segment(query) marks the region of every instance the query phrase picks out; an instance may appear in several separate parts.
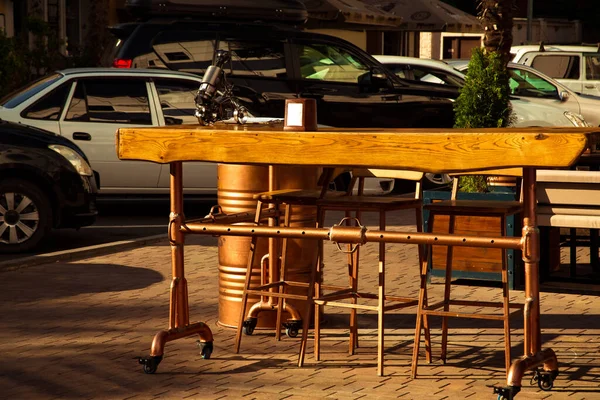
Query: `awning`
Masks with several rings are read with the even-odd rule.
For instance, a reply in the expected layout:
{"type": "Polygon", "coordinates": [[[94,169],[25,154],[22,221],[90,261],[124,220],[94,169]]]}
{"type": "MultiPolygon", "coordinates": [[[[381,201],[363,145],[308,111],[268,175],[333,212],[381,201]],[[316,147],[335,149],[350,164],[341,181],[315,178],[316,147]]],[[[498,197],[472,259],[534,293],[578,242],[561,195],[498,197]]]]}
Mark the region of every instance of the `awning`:
{"type": "Polygon", "coordinates": [[[365,4],[376,8],[382,11],[402,18],[401,30],[411,31],[441,31],[464,32],[482,32],[483,30],[477,18],[473,15],[469,14],[438,0],[360,0],[365,4]]]}
{"type": "Polygon", "coordinates": [[[372,25],[398,28],[402,22],[402,16],[386,12],[371,5],[366,4],[358,0],[303,0],[309,14],[309,21],[312,19],[340,23],[347,23],[365,25],[372,25]]]}

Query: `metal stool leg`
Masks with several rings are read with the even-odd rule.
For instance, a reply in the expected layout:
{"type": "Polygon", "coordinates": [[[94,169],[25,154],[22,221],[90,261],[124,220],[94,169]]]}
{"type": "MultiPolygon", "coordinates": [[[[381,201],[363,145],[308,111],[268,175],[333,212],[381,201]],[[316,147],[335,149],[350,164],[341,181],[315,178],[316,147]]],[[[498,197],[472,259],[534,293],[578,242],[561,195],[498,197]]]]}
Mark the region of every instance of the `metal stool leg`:
{"type": "MultiPolygon", "coordinates": [[[[237,328],[235,340],[235,354],[239,353],[241,342],[242,331],[245,318],[245,311],[248,301],[248,294],[247,292],[250,288],[252,269],[254,263],[256,246],[258,238],[256,236],[252,236],[247,266],[244,286],[242,296],[240,315],[237,328]]],[[[254,223],[257,227],[260,222],[262,211],[262,202],[258,200],[254,223]]]]}

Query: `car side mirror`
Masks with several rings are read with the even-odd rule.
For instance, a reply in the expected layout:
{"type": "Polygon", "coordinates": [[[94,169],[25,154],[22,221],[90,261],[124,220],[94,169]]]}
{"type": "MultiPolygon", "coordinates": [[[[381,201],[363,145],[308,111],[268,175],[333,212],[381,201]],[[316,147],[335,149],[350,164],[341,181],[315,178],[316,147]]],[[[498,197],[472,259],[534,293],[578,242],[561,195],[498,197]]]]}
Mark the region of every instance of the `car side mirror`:
{"type": "Polygon", "coordinates": [[[375,67],[369,71],[363,74],[358,77],[358,83],[362,91],[371,91],[383,88],[389,87],[389,80],[387,74],[381,68],[375,67]]]}
{"type": "Polygon", "coordinates": [[[565,91],[560,91],[559,94],[559,98],[561,102],[568,100],[569,96],[569,92],[565,91]]]}

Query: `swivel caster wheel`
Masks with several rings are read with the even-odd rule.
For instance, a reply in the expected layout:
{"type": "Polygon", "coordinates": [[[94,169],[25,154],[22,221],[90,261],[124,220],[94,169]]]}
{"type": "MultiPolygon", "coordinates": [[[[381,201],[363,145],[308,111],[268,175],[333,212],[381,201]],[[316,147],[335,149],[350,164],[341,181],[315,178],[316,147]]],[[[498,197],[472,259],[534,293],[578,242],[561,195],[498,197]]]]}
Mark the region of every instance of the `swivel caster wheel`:
{"type": "Polygon", "coordinates": [[[198,341],[196,342],[201,351],[201,357],[204,359],[210,359],[213,351],[213,342],[202,342],[198,341]]]}
{"type": "Polygon", "coordinates": [[[493,387],[494,393],[494,394],[498,394],[497,400],[513,400],[514,398],[520,390],[521,388],[517,386],[508,386],[506,387],[493,387]]]}
{"type": "Polygon", "coordinates": [[[252,335],[257,324],[257,318],[247,318],[243,323],[243,333],[248,336],[252,335]]]}
{"type": "Polygon", "coordinates": [[[283,325],[286,329],[285,333],[289,338],[293,338],[297,337],[300,329],[302,325],[302,321],[300,320],[293,320],[288,322],[283,324],[283,325]]]}
{"type": "Polygon", "coordinates": [[[158,366],[162,360],[163,356],[150,356],[147,358],[141,358],[143,357],[138,358],[138,363],[142,364],[144,373],[149,374],[154,374],[156,371],[158,366]]]}
{"type": "Polygon", "coordinates": [[[545,371],[538,369],[536,369],[532,378],[531,379],[530,384],[534,385],[537,382],[539,388],[544,391],[548,391],[552,390],[554,381],[558,375],[558,371],[545,371]]]}

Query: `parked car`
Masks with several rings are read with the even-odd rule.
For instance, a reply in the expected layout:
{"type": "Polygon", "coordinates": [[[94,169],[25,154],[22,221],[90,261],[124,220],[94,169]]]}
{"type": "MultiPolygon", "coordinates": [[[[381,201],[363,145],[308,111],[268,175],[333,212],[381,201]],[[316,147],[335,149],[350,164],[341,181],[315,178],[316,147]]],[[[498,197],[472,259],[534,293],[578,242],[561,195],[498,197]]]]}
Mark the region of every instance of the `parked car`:
{"type": "Polygon", "coordinates": [[[458,96],[456,89],[405,81],[390,73],[370,55],[353,44],[336,37],[304,31],[287,25],[241,21],[234,22],[211,19],[154,19],[146,21],[116,25],[109,30],[115,35],[115,43],[110,56],[105,57],[107,67],[112,57],[112,66],[122,68],[165,68],[202,75],[214,59],[217,49],[230,50],[231,60],[225,69],[228,79],[235,87],[237,95],[254,116],[284,117],[284,100],[299,97],[308,97],[317,99],[318,120],[320,124],[337,127],[452,127],[455,118],[449,98],[458,96]]]}
{"type": "Polygon", "coordinates": [[[527,45],[511,46],[511,52],[514,56],[512,62],[529,66],[555,79],[576,93],[589,95],[600,96],[600,48],[596,45],[527,45]]]}
{"type": "MultiPolygon", "coordinates": [[[[464,86],[465,75],[445,62],[438,60],[398,56],[376,55],[375,58],[387,67],[391,71],[404,79],[457,87],[464,86]]],[[[511,103],[516,120],[514,126],[520,127],[537,126],[585,126],[585,122],[582,117],[570,111],[566,111],[562,107],[544,104],[540,104],[516,97],[511,95],[511,103]]],[[[427,181],[440,185],[450,184],[451,180],[450,176],[445,174],[425,174],[427,181]]],[[[401,190],[402,183],[396,181],[396,190],[401,190]]]]}
{"type": "MultiPolygon", "coordinates": [[[[524,80],[520,72],[509,68],[511,75],[511,83],[512,93],[510,101],[516,118],[515,127],[541,126],[585,126],[583,119],[577,111],[567,110],[561,103],[539,102],[523,98],[516,87],[524,80]]],[[[374,56],[395,73],[407,79],[460,87],[464,85],[465,76],[463,72],[468,67],[468,60],[459,62],[448,61],[448,63],[439,60],[425,59],[411,57],[389,56],[374,56]]]]}
{"type": "MultiPolygon", "coordinates": [[[[586,122],[592,126],[600,126],[600,97],[589,95],[580,94],[574,91],[552,78],[533,68],[521,64],[509,63],[508,68],[511,75],[510,81],[512,97],[532,103],[549,105],[558,107],[583,116],[586,122]]],[[[468,66],[468,60],[448,60],[449,65],[465,73],[468,66]]]]}
{"type": "Polygon", "coordinates": [[[83,152],[69,140],[49,132],[19,124],[0,121],[0,253],[9,253],[29,251],[45,239],[52,228],[78,228],[93,224],[97,214],[95,203],[97,187],[93,172],[83,152]]]}
{"type": "MultiPolygon", "coordinates": [[[[115,133],[118,128],[128,126],[163,126],[185,124],[197,124],[194,99],[202,78],[197,75],[161,69],[133,69],[93,68],[89,69],[70,69],[56,72],[28,85],[0,100],[0,118],[41,128],[75,141],[87,156],[98,174],[101,188],[99,194],[104,197],[143,196],[165,195],[169,193],[169,166],[139,161],[124,161],[118,159],[115,148],[115,133]]],[[[213,197],[217,189],[217,167],[211,163],[189,162],[184,164],[184,185],[186,194],[213,197]]],[[[384,194],[392,189],[390,180],[369,179],[367,192],[384,194]]],[[[337,181],[337,188],[343,190],[349,178],[340,177],[337,181]]]]}

